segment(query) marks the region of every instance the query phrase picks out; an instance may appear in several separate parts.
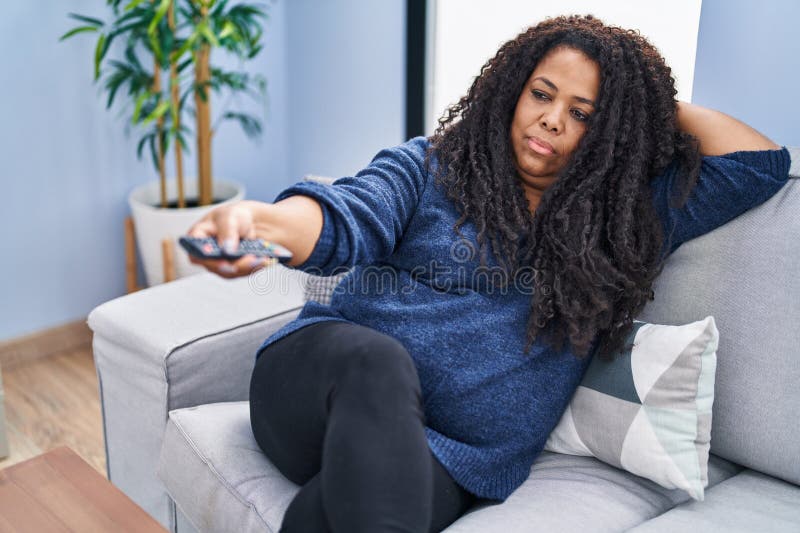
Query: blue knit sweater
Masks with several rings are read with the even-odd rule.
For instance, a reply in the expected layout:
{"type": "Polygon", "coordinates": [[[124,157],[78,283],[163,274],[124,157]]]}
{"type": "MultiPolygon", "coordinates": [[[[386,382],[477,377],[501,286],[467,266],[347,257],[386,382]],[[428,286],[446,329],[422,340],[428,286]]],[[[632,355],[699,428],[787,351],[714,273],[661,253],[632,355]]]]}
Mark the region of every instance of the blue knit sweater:
{"type": "MultiPolygon", "coordinates": [[[[367,167],[353,177],[340,178],[333,186],[310,182],[297,183],[277,195],[276,202],[297,193],[317,199],[323,207],[323,230],[309,259],[296,268],[325,276],[352,267],[351,273],[338,285],[328,306],[310,300],[297,318],[266,339],[259,350],[301,327],[323,320],[341,320],[368,326],[400,340],[415,361],[421,385],[426,422],[425,430],[431,450],[459,485],[481,498],[504,500],[529,476],[532,465],[569,402],[591,358],[578,359],[567,348],[558,354],[537,342],[528,355],[523,354],[531,288],[521,281],[504,292],[498,288],[491,270],[478,271],[479,259],[475,226],[468,221],[461,229],[464,239],[451,229],[459,216],[454,204],[443,193],[423,166],[428,140],[419,136],[399,146],[381,151],[367,167]]],[[[684,209],[670,209],[667,204],[676,172],[675,164],[653,182],[654,202],[670,241],[664,251],[671,254],[681,243],[706,233],[772,197],[788,180],[789,153],[783,150],[740,152],[703,159],[699,182],[684,209]]],[[[498,266],[495,256],[489,253],[489,266],[498,266]]]]}

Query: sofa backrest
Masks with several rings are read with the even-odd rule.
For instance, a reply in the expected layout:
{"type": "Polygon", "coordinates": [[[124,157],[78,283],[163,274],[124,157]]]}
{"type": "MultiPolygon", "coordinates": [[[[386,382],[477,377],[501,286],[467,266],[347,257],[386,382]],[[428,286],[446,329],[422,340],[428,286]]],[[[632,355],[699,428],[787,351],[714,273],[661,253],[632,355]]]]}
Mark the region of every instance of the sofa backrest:
{"type": "Polygon", "coordinates": [[[649,303],[638,318],[652,323],[685,324],[713,315],[720,334],[717,361],[711,435],[711,452],[734,462],[795,483],[800,484],[800,379],[800,149],[791,149],[793,178],[772,199],[710,232],[683,244],[669,258],[654,288],[655,300],[649,303]]]}

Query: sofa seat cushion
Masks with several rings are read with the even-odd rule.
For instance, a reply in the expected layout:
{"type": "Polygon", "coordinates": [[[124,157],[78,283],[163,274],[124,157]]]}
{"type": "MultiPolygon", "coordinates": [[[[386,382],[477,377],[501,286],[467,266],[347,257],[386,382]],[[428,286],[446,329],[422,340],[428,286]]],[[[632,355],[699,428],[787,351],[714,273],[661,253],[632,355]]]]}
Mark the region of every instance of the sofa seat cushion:
{"type": "MultiPolygon", "coordinates": [[[[567,455],[544,451],[535,461],[528,479],[502,504],[478,504],[448,528],[446,533],[473,533],[499,531],[504,533],[597,532],[614,532],[625,531],[665,512],[679,504],[692,499],[681,489],[667,489],[647,479],[609,465],[593,457],[567,455]]],[[[708,466],[709,488],[741,471],[742,467],[710,454],[708,466]]]]}
{"type": "Polygon", "coordinates": [[[249,421],[249,402],[225,402],[170,411],[160,456],[157,474],[178,508],[198,531],[278,532],[284,514],[299,487],[284,477],[265,456],[254,439],[249,421]]]}
{"type": "MultiPolygon", "coordinates": [[[[199,531],[278,532],[285,510],[300,488],[282,476],[261,451],[252,435],[247,402],[226,402],[171,411],[159,460],[158,475],[178,507],[199,531]]],[[[501,504],[480,501],[446,530],[450,533],[476,533],[496,530],[501,524],[503,532],[566,531],[617,531],[633,527],[690,499],[681,489],[666,489],[653,482],[610,466],[594,458],[543,452],[534,465],[528,480],[501,504]]],[[[740,472],[741,467],[712,455],[709,464],[709,487],[740,472]]]]}
{"type": "Polygon", "coordinates": [[[746,470],[722,482],[706,492],[704,503],[689,501],[633,529],[636,533],[664,533],[678,531],[691,531],[695,533],[709,533],[754,532],[795,533],[800,531],[800,487],[750,469],[746,470]]]}

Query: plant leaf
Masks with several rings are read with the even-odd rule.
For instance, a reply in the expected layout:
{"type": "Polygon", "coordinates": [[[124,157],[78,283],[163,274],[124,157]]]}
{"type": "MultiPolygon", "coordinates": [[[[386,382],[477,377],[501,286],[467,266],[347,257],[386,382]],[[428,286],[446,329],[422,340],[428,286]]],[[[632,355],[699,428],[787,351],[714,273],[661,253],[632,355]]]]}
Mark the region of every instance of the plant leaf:
{"type": "Polygon", "coordinates": [[[141,113],[142,107],[149,95],[148,91],[143,91],[145,92],[140,93],[135,102],[133,114],[132,119],[133,124],[139,123],[139,118],[141,113]]]}
{"type": "Polygon", "coordinates": [[[137,153],[137,159],[141,159],[142,152],[145,144],[148,140],[156,134],[154,133],[148,133],[141,138],[137,146],[136,155],[137,153]]]}
{"type": "Polygon", "coordinates": [[[113,102],[116,93],[123,83],[130,81],[134,74],[134,71],[124,64],[117,61],[111,61],[111,65],[116,69],[107,79],[105,87],[109,91],[109,95],[106,108],[110,108],[113,102]]]}
{"type": "Polygon", "coordinates": [[[143,70],[142,66],[135,51],[134,46],[127,46],[124,54],[129,63],[135,67],[139,71],[143,70]]]}
{"type": "Polygon", "coordinates": [[[137,20],[138,21],[133,21],[123,25],[117,26],[109,33],[109,36],[116,36],[120,34],[124,33],[130,30],[142,27],[142,22],[137,20]]]}
{"type": "Polygon", "coordinates": [[[139,5],[143,0],[131,0],[126,6],[124,9],[126,11],[133,9],[139,5]]]}
{"type": "Polygon", "coordinates": [[[223,119],[230,119],[238,121],[244,132],[248,137],[253,138],[257,137],[261,134],[262,130],[261,124],[259,120],[247,114],[235,112],[227,112],[223,115],[223,119]]]}
{"type": "Polygon", "coordinates": [[[100,54],[98,61],[98,64],[102,62],[102,61],[105,57],[113,40],[113,36],[109,36],[107,34],[101,49],[100,54]]]}
{"type": "Polygon", "coordinates": [[[254,58],[255,56],[259,54],[263,47],[260,45],[256,45],[251,48],[251,49],[249,53],[247,54],[247,58],[250,59],[254,58]]]}
{"type": "Polygon", "coordinates": [[[100,63],[105,52],[105,48],[106,36],[102,33],[99,38],[95,49],[94,62],[94,80],[98,80],[100,73],[100,63]]]}
{"type": "Polygon", "coordinates": [[[222,40],[228,37],[228,36],[232,36],[237,37],[237,31],[238,31],[236,27],[233,23],[229,21],[224,21],[223,28],[219,35],[219,39],[222,40]]]}
{"type": "Polygon", "coordinates": [[[220,16],[225,7],[228,2],[228,0],[221,0],[216,6],[210,14],[211,19],[215,19],[220,16]]]}
{"type": "Polygon", "coordinates": [[[187,142],[184,133],[191,133],[186,127],[182,126],[179,132],[176,132],[174,128],[172,130],[172,134],[177,140],[180,144],[185,155],[186,154],[191,153],[191,148],[187,142]]]}
{"type": "Polygon", "coordinates": [[[185,107],[185,102],[188,97],[194,93],[194,84],[192,84],[192,86],[187,89],[183,94],[180,99],[180,109],[184,109],[185,107]]]}
{"type": "Polygon", "coordinates": [[[212,46],[217,47],[220,45],[219,41],[211,29],[208,24],[203,24],[197,28],[199,28],[200,32],[205,38],[212,46]]]}
{"type": "Polygon", "coordinates": [[[156,60],[159,64],[163,63],[164,58],[163,57],[161,49],[157,36],[154,34],[148,36],[148,39],[151,49],[156,60]]]}
{"type": "Polygon", "coordinates": [[[104,25],[104,22],[102,20],[73,13],[69,13],[68,16],[71,18],[99,27],[104,25]]]}
{"type": "Polygon", "coordinates": [[[149,144],[152,161],[157,173],[160,173],[159,160],[156,145],[156,139],[157,135],[153,135],[150,139],[148,144],[149,144]]]}
{"type": "Polygon", "coordinates": [[[76,34],[88,32],[97,32],[99,28],[92,26],[81,26],[83,27],[78,27],[71,30],[67,32],[59,38],[59,41],[62,41],[71,37],[76,34]]]}
{"type": "Polygon", "coordinates": [[[170,5],[172,0],[161,0],[150,23],[148,27],[148,35],[155,35],[156,28],[159,23],[164,17],[170,5]]]}
{"type": "Polygon", "coordinates": [[[125,24],[130,20],[138,17],[140,19],[136,21],[137,25],[145,23],[145,19],[142,12],[144,10],[134,10],[126,12],[120,17],[114,21],[114,26],[119,27],[125,24]]]}
{"type": "Polygon", "coordinates": [[[187,67],[192,64],[192,60],[193,59],[189,58],[178,64],[177,68],[177,72],[180,73],[187,67]]]}
{"type": "Polygon", "coordinates": [[[195,31],[186,40],[178,51],[175,57],[182,57],[188,50],[192,48],[199,35],[197,31],[195,31]]]}
{"type": "Polygon", "coordinates": [[[152,112],[143,120],[143,124],[147,124],[157,119],[162,117],[170,107],[170,101],[164,100],[158,104],[152,112]]]}

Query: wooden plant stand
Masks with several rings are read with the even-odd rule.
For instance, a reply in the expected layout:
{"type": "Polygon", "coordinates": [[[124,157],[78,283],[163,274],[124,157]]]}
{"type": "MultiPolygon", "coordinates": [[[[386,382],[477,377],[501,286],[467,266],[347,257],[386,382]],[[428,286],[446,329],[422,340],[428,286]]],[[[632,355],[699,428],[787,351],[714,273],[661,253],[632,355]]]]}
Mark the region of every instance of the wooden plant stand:
{"type": "MultiPolygon", "coordinates": [[[[131,216],[127,216],[124,222],[126,265],[126,286],[128,294],[140,290],[145,287],[138,285],[137,277],[136,251],[134,222],[131,216]]],[[[162,240],[162,257],[164,282],[169,282],[176,279],[174,258],[175,256],[173,239],[166,238],[162,240]]]]}

